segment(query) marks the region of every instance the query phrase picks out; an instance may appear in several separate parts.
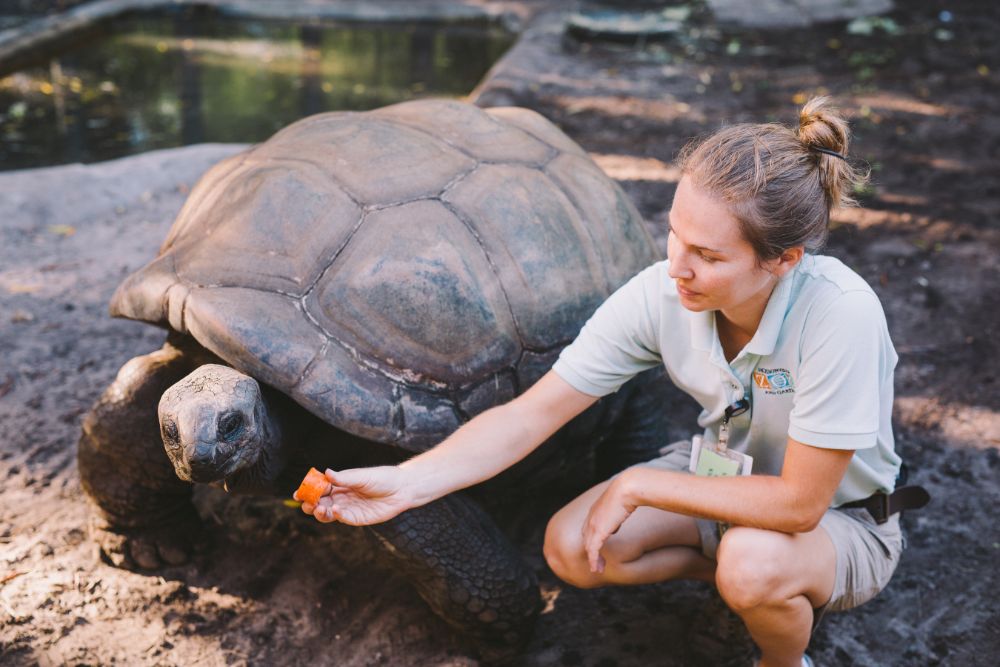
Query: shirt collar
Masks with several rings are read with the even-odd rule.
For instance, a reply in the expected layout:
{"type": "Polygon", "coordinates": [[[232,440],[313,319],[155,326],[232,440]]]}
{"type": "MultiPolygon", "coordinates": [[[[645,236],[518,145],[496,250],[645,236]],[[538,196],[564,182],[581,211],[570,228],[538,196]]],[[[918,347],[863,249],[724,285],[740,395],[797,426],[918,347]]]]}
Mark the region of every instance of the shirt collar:
{"type": "Polygon", "coordinates": [[[757,330],[745,348],[748,353],[763,356],[773,354],[789,304],[792,290],[793,278],[797,271],[797,267],[780,279],[771,294],[757,330]]]}
{"type": "MultiPolygon", "coordinates": [[[[770,296],[757,331],[744,350],[748,353],[763,356],[773,354],[790,301],[794,276],[798,270],[798,266],[780,279],[770,296]]],[[[691,344],[694,349],[710,352],[715,348],[717,339],[715,324],[715,311],[690,312],[690,322],[691,344]]]]}

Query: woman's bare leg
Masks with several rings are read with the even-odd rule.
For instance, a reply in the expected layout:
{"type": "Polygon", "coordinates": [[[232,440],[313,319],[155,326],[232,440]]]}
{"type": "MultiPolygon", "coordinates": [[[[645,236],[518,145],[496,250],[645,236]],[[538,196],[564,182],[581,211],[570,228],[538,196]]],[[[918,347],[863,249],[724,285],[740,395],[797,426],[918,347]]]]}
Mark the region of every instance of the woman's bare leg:
{"type": "Polygon", "coordinates": [[[556,575],[569,583],[585,589],[607,585],[638,584],[685,578],[714,581],[727,605],[742,619],[762,653],[760,667],[799,666],[811,634],[814,608],[827,603],[833,591],[836,562],[834,545],[822,527],[807,533],[791,534],[734,526],[722,537],[717,562],[702,556],[697,525],[692,517],[647,507],[639,507],[601,549],[607,564],[603,573],[591,573],[583,547],[582,526],[592,505],[611,482],[603,482],[585,492],[552,516],[545,535],[545,558],[556,575]]]}
{"type": "Polygon", "coordinates": [[[799,667],[810,638],[813,620],[813,609],[826,603],[832,594],[835,580],[836,556],[833,544],[825,530],[819,527],[809,533],[791,534],[741,527],[735,527],[726,532],[719,547],[716,581],[720,593],[727,604],[742,619],[762,653],[760,667],[799,667]]]}
{"type": "Polygon", "coordinates": [[[546,559],[555,574],[569,583],[582,588],[602,586],[651,583],[671,579],[697,579],[714,582],[716,563],[701,554],[700,538],[695,520],[691,517],[648,507],[639,507],[606,543],[601,552],[607,562],[603,573],[591,573],[583,547],[582,528],[590,508],[611,482],[606,481],[588,490],[569,503],[552,517],[546,531],[544,550],[546,559]]]}

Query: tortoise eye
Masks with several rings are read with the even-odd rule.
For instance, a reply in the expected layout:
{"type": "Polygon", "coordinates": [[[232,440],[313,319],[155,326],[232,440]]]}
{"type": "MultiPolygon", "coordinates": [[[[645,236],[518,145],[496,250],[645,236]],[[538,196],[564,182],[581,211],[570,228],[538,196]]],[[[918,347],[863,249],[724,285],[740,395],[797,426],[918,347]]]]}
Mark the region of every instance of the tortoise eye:
{"type": "Polygon", "coordinates": [[[179,435],[176,423],[170,419],[164,419],[162,426],[162,430],[164,437],[168,442],[170,444],[176,444],[179,438],[179,435]]]}
{"type": "Polygon", "coordinates": [[[217,435],[219,439],[228,439],[236,435],[243,426],[244,420],[242,413],[236,412],[230,412],[219,418],[217,429],[217,435]]]}

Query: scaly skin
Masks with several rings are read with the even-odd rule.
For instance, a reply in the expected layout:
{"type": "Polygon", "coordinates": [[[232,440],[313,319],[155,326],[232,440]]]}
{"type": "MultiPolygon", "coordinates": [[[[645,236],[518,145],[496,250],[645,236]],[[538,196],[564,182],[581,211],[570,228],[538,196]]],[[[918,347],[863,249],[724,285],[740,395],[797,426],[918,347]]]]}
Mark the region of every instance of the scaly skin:
{"type": "Polygon", "coordinates": [[[476,504],[461,494],[452,494],[430,504],[410,510],[389,521],[368,528],[386,548],[386,553],[396,567],[406,574],[421,596],[439,616],[466,635],[476,640],[489,658],[496,660],[513,653],[527,642],[542,605],[536,577],[492,519],[476,504]]]}

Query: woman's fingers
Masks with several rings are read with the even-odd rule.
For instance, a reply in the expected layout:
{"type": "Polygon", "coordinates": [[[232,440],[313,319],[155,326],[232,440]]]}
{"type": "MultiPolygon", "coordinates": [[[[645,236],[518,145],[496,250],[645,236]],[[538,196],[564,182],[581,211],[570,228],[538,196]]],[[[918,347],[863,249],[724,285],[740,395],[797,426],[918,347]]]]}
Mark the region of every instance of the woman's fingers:
{"type": "Polygon", "coordinates": [[[336,514],[332,500],[329,496],[324,496],[316,506],[314,509],[313,514],[314,518],[323,523],[328,523],[336,520],[336,514]]]}
{"type": "Polygon", "coordinates": [[[597,573],[604,572],[605,562],[600,552],[607,540],[616,532],[635,509],[635,506],[624,502],[620,490],[620,486],[613,482],[604,491],[591,506],[584,524],[583,534],[584,546],[591,571],[597,573]]]}
{"type": "Polygon", "coordinates": [[[605,568],[605,561],[602,556],[598,553],[597,557],[591,557],[587,559],[590,561],[590,566],[591,572],[596,573],[603,573],[605,568]]]}
{"type": "Polygon", "coordinates": [[[603,573],[605,566],[605,562],[600,553],[600,551],[607,539],[608,535],[599,533],[592,524],[588,521],[584,534],[584,544],[591,572],[598,573],[603,573]]]}
{"type": "Polygon", "coordinates": [[[340,504],[342,503],[334,503],[331,508],[331,513],[337,521],[349,525],[357,526],[362,525],[367,525],[377,521],[371,521],[372,517],[370,512],[366,512],[364,506],[356,503],[340,504]]]}
{"type": "Polygon", "coordinates": [[[325,472],[327,478],[333,485],[353,489],[364,496],[377,497],[390,496],[399,492],[402,485],[399,469],[395,466],[375,466],[377,467],[359,468],[337,471],[329,470],[325,472]]]}
{"type": "Polygon", "coordinates": [[[352,469],[341,471],[334,471],[328,468],[325,472],[327,479],[336,487],[359,490],[366,490],[373,485],[374,479],[373,469],[352,469]]]}

